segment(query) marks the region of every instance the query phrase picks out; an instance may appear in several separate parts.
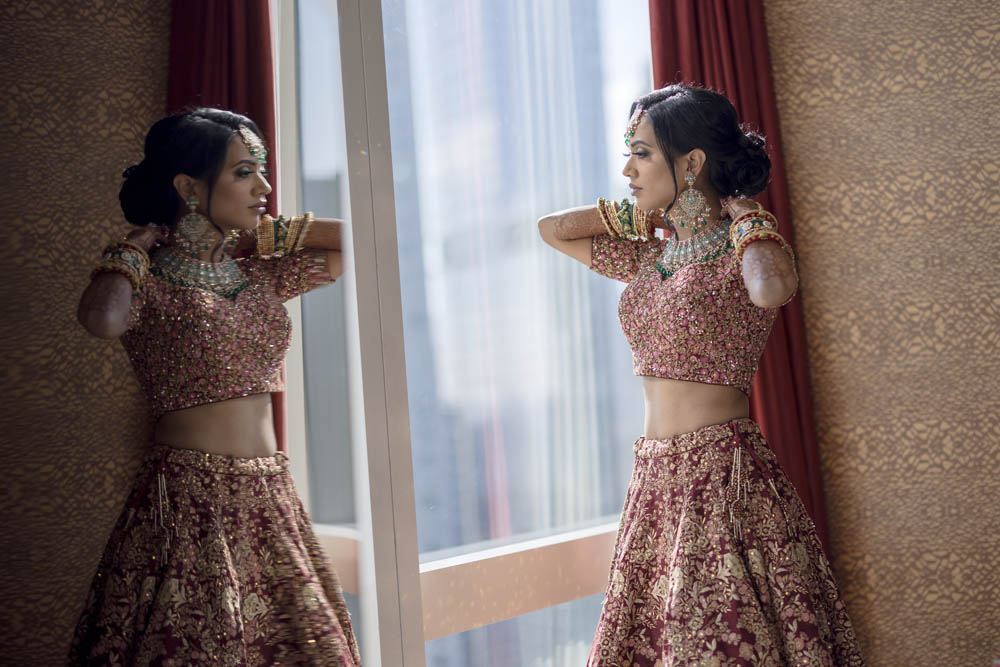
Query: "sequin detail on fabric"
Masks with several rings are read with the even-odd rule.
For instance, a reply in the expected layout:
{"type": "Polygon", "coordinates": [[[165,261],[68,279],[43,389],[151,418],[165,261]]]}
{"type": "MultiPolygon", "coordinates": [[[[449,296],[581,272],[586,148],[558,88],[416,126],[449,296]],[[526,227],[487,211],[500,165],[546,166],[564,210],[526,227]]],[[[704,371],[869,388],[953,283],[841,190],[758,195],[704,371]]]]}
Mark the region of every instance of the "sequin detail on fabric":
{"type": "Polygon", "coordinates": [[[326,251],[307,250],[283,257],[267,259],[251,258],[236,260],[247,280],[247,286],[231,299],[207,290],[176,285],[151,275],[133,298],[128,331],[120,338],[156,418],[166,412],[238,397],[284,390],[280,369],[291,339],[291,322],[282,303],[311,289],[333,282],[326,270],[326,251]]]}
{"type": "Polygon", "coordinates": [[[731,254],[710,261],[688,265],[664,280],[655,265],[664,245],[663,241],[636,242],[612,238],[604,234],[593,237],[591,270],[628,284],[619,301],[619,317],[624,334],[632,350],[635,374],[737,387],[747,394],[778,310],[756,307],[750,300],[739,269],[731,254]]]}
{"type": "Polygon", "coordinates": [[[635,444],[635,464],[621,519],[605,597],[588,665],[606,667],[651,667],[716,665],[720,667],[859,666],[864,664],[853,628],[810,519],[756,425],[747,418],[662,440],[638,439],[635,444]],[[736,484],[745,486],[746,510],[739,535],[726,505],[725,490],[736,484]]]}
{"type": "Polygon", "coordinates": [[[105,550],[74,637],[69,660],[70,665],[333,665],[353,667],[361,664],[351,622],[336,574],[327,564],[292,481],[286,455],[244,459],[160,446],[154,449],[144,463],[105,550]]]}

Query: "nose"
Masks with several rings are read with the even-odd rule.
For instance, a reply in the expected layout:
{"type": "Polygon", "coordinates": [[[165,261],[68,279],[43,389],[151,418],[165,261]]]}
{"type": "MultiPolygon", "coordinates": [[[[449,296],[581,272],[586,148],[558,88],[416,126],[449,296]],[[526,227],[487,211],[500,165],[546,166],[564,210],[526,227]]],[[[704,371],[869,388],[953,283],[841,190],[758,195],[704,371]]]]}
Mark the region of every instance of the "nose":
{"type": "Polygon", "coordinates": [[[626,177],[630,177],[630,174],[634,173],[633,164],[633,156],[629,156],[622,170],[622,174],[626,177]]]}
{"type": "Polygon", "coordinates": [[[258,172],[258,176],[260,181],[257,192],[264,195],[270,194],[272,191],[272,187],[267,180],[264,175],[258,172]]]}

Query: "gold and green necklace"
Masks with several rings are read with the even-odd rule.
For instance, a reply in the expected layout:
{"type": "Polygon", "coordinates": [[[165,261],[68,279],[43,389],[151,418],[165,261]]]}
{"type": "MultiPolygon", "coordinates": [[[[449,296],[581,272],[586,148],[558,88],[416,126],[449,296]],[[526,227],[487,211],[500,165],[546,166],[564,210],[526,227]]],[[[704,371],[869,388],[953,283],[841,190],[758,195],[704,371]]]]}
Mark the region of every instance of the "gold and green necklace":
{"type": "Polygon", "coordinates": [[[661,257],[656,266],[663,280],[667,279],[683,268],[692,264],[708,262],[726,254],[733,249],[729,233],[729,218],[723,218],[714,226],[699,232],[679,242],[673,234],[667,239],[661,257]]]}
{"type": "Polygon", "coordinates": [[[150,272],[166,281],[179,286],[209,290],[225,298],[236,297],[247,285],[247,281],[236,260],[226,255],[221,262],[207,262],[188,256],[173,246],[157,248],[153,255],[150,272]]]}

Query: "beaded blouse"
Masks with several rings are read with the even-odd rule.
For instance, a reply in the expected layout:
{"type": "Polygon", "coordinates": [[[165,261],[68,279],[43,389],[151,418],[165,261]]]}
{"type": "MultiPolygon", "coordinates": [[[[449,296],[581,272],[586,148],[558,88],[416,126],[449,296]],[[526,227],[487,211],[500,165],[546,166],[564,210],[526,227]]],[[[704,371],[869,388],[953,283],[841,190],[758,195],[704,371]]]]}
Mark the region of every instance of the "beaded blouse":
{"type": "Polygon", "coordinates": [[[633,352],[634,374],[738,387],[747,394],[777,312],[777,308],[761,308],[751,302],[734,255],[730,253],[710,261],[685,266],[664,280],[655,265],[666,243],[662,240],[630,241],[603,235],[593,236],[591,269],[599,274],[628,283],[619,300],[619,318],[626,338],[633,352]]]}
{"type": "Polygon", "coordinates": [[[209,290],[179,286],[150,274],[132,300],[128,329],[121,339],[156,419],[166,412],[245,396],[284,390],[281,365],[290,343],[291,322],[283,303],[311,289],[334,282],[326,270],[326,251],[304,250],[282,257],[237,259],[240,268],[247,280],[247,286],[233,298],[225,298],[209,290]]]}

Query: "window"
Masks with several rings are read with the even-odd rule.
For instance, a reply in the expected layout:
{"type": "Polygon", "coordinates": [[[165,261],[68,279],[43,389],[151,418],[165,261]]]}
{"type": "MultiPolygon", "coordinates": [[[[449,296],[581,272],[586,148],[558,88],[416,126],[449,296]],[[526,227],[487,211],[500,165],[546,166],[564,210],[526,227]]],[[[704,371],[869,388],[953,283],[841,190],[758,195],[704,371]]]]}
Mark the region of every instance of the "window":
{"type": "Polygon", "coordinates": [[[642,425],[642,391],[615,316],[620,284],[597,276],[542,244],[534,222],[544,213],[625,193],[621,138],[631,101],[650,87],[648,9],[645,0],[517,1],[384,0],[380,10],[358,0],[298,0],[297,133],[301,136],[300,207],[351,220],[354,272],[339,285],[302,299],[310,507],[317,524],[340,524],[357,542],[365,659],[379,649],[383,664],[455,665],[579,664],[587,653],[599,610],[614,533],[632,462],[631,443],[642,425]],[[376,600],[366,616],[364,598],[376,600]]]}

